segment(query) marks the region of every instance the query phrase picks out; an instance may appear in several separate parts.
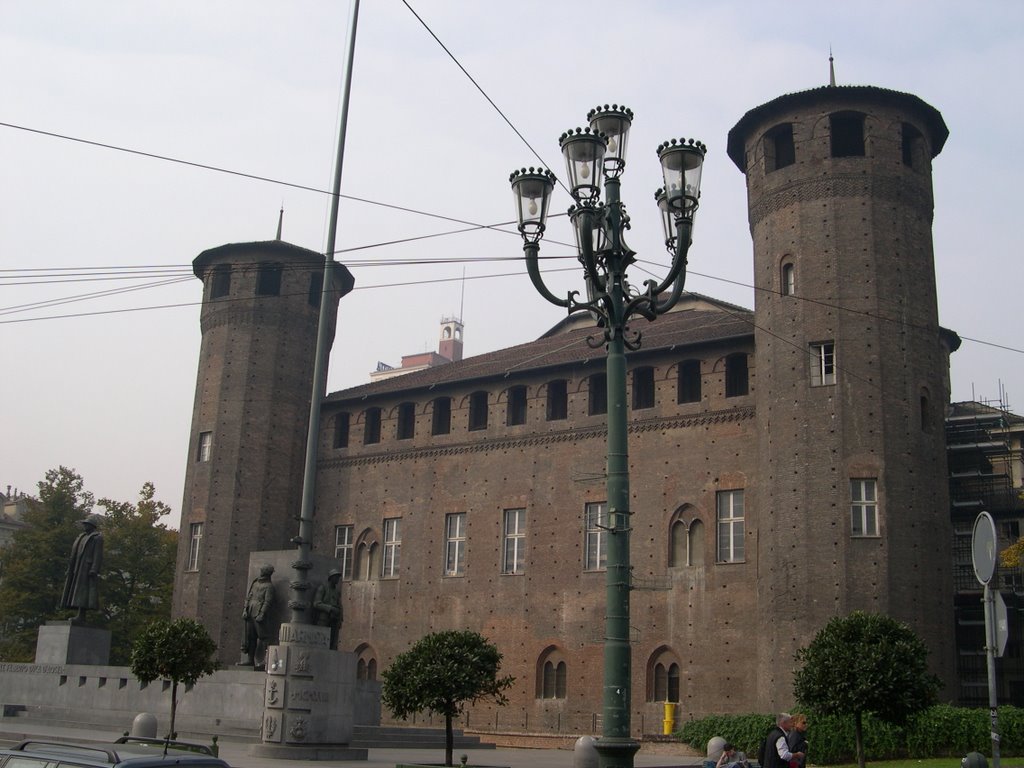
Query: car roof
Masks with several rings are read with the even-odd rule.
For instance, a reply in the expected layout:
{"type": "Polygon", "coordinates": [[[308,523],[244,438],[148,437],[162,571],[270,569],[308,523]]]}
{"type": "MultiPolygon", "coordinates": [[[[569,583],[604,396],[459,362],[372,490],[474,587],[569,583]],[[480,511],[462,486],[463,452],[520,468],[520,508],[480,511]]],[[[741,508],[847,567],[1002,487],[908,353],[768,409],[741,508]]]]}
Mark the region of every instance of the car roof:
{"type": "Polygon", "coordinates": [[[146,743],[92,743],[88,744],[51,741],[25,740],[7,750],[0,750],[0,763],[6,763],[9,756],[14,755],[28,756],[58,760],[64,763],[95,767],[106,766],[117,766],[125,768],[145,768],[149,766],[169,766],[173,765],[204,766],[208,768],[231,768],[226,762],[215,757],[171,745],[166,751],[157,745],[146,743]]]}

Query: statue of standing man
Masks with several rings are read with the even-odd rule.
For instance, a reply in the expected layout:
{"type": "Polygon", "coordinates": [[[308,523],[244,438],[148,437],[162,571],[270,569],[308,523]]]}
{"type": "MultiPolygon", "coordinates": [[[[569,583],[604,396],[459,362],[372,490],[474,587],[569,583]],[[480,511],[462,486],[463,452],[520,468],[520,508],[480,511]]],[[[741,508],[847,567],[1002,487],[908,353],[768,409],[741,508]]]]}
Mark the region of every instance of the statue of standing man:
{"type": "Polygon", "coordinates": [[[259,576],[251,582],[246,598],[243,614],[245,630],[241,649],[243,653],[239,666],[253,666],[258,670],[264,668],[266,651],[270,632],[270,610],[273,603],[274,592],[271,577],[275,568],[267,563],[260,568],[259,576]]]}
{"type": "Polygon", "coordinates": [[[71,621],[79,624],[84,623],[86,610],[98,610],[98,584],[103,552],[103,536],[97,529],[95,518],[91,517],[76,522],[83,530],[76,539],[71,550],[64,587],[59,605],[60,609],[78,609],[78,614],[71,621]]]}
{"type": "Polygon", "coordinates": [[[314,618],[314,623],[319,626],[331,627],[330,644],[331,651],[336,649],[343,617],[339,584],[341,577],[341,571],[335,569],[330,571],[327,582],[318,586],[313,600],[314,618]]]}

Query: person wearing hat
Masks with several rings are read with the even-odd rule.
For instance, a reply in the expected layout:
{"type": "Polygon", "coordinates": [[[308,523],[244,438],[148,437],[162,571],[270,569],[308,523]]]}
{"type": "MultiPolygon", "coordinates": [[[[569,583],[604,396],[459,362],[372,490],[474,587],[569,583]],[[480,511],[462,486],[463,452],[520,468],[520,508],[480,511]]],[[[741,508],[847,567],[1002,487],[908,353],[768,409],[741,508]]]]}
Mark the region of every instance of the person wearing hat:
{"type": "Polygon", "coordinates": [[[331,627],[330,646],[332,650],[336,649],[343,617],[340,590],[341,571],[333,568],[328,575],[327,582],[320,584],[316,590],[313,603],[314,623],[319,626],[331,627]]]}
{"type": "Polygon", "coordinates": [[[72,619],[72,623],[84,623],[86,610],[98,610],[98,584],[103,552],[103,538],[97,527],[96,515],[75,522],[83,529],[74,542],[70,555],[65,582],[59,606],[62,609],[78,609],[78,614],[72,619]]]}

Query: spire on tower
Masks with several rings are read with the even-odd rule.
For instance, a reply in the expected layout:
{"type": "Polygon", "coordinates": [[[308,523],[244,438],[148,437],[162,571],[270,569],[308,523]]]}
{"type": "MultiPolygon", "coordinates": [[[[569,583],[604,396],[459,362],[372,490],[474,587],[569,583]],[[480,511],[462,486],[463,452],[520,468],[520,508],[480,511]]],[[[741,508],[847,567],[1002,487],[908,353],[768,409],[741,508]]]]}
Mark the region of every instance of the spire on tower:
{"type": "Polygon", "coordinates": [[[829,70],[830,80],[829,84],[831,87],[835,87],[836,83],[834,65],[834,61],[832,53],[831,45],[830,44],[829,61],[829,70]]]}
{"type": "Polygon", "coordinates": [[[276,235],[276,240],[280,242],[282,238],[283,216],[283,203],[279,213],[279,218],[276,235]]]}

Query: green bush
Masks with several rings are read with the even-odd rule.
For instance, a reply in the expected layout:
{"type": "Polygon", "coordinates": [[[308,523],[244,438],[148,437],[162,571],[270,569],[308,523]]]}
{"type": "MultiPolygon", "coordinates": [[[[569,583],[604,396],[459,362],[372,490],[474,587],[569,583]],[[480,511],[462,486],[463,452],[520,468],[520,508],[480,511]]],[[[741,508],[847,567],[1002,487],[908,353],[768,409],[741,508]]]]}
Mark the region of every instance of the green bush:
{"type": "MultiPolygon", "coordinates": [[[[988,710],[936,705],[912,717],[905,726],[895,726],[865,715],[863,722],[865,757],[872,760],[943,757],[960,757],[972,751],[990,754],[989,715],[988,710]]],[[[675,736],[703,754],[710,739],[718,735],[732,743],[752,759],[756,757],[760,743],[774,723],[774,716],[759,714],[714,715],[684,723],[675,736]]],[[[852,716],[824,716],[808,712],[808,760],[817,766],[853,762],[855,758],[854,720],[852,716]]],[[[1024,755],[1024,710],[1004,705],[998,711],[1001,755],[1024,755]]]]}

